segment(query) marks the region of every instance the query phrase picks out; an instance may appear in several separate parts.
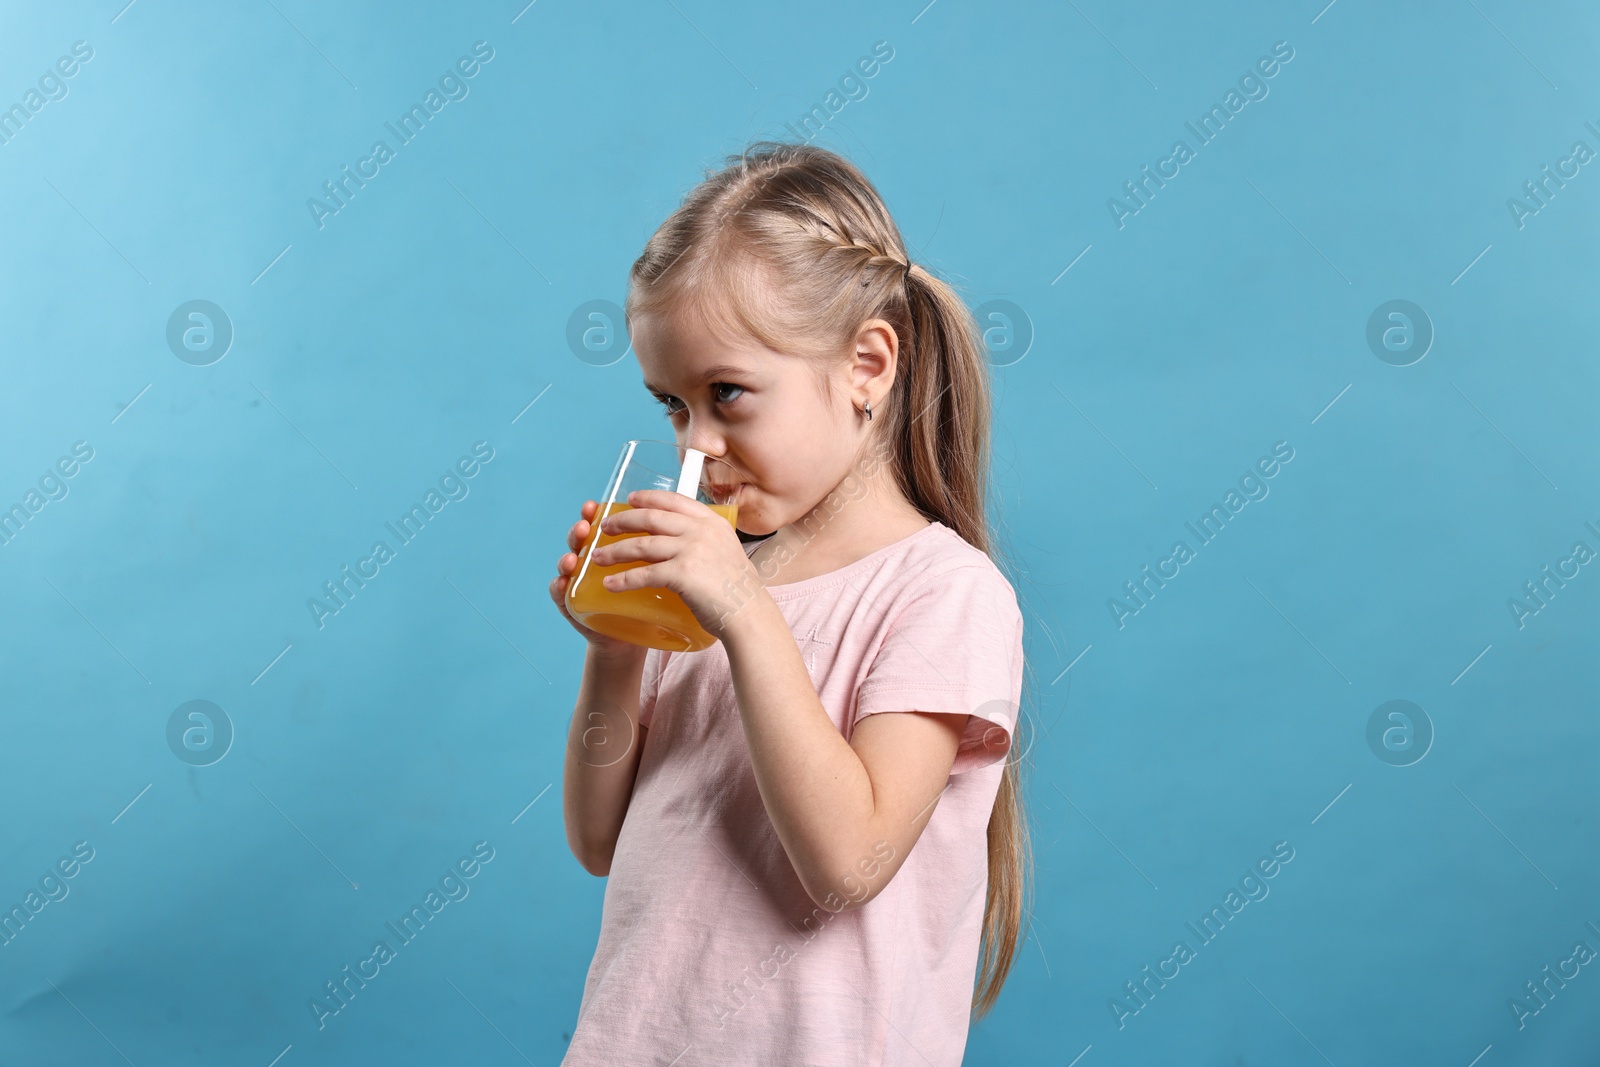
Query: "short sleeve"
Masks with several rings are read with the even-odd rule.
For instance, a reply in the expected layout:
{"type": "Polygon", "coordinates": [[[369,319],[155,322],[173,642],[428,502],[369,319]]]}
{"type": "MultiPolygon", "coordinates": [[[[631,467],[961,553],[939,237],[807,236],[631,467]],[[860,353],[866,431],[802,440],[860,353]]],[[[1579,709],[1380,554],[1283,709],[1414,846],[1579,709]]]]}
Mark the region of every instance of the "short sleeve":
{"type": "Polygon", "coordinates": [[[945,570],[913,588],[889,613],[889,631],[858,688],[854,723],[874,713],[917,711],[969,715],[951,771],[953,775],[997,763],[1009,752],[1021,696],[1023,661],[1023,621],[1011,584],[996,570],[982,566],[960,566],[945,570]]]}
{"type": "Polygon", "coordinates": [[[666,659],[670,653],[652,648],[647,653],[642,671],[638,723],[648,729],[653,718],[653,714],[666,659]]]}

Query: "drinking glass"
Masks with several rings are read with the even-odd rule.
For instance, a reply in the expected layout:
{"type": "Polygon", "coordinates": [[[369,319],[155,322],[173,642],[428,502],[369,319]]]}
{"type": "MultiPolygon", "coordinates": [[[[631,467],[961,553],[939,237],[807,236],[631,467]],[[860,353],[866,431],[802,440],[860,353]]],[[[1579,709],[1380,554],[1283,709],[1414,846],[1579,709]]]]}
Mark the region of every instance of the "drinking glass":
{"type": "Polygon", "coordinates": [[[732,465],[692,448],[665,441],[638,439],[625,442],[597,508],[566,593],[566,607],[575,620],[598,633],[645,647],[671,651],[695,651],[711,646],[717,639],[702,627],[681,597],[671,589],[654,587],[612,591],[602,585],[604,576],[647,565],[649,561],[633,560],[607,565],[593,565],[590,558],[595,547],[646,534],[644,530],[615,534],[600,531],[606,517],[631,508],[625,501],[631,492],[649,489],[675,491],[704,503],[736,528],[739,491],[744,480],[732,465]]]}

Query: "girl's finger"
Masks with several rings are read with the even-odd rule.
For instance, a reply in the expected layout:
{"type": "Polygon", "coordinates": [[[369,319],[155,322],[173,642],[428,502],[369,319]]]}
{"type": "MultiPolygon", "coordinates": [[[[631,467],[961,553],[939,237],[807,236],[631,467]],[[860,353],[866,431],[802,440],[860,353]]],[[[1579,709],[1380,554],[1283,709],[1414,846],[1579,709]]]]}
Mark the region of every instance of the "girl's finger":
{"type": "Polygon", "coordinates": [[[609,534],[640,532],[671,535],[683,534],[690,529],[689,521],[681,514],[652,507],[639,507],[609,515],[600,526],[602,532],[609,534]]]}
{"type": "Polygon", "coordinates": [[[689,506],[698,503],[681,494],[668,490],[636,490],[629,494],[626,502],[636,509],[653,509],[666,511],[679,512],[687,510],[689,506]]]}
{"type": "Polygon", "coordinates": [[[646,535],[613,542],[598,550],[594,561],[596,565],[605,566],[638,560],[659,562],[671,557],[664,554],[669,547],[664,538],[646,535]]]}
{"type": "Polygon", "coordinates": [[[660,584],[653,577],[655,566],[644,566],[605,576],[602,580],[603,587],[612,592],[619,592],[631,589],[654,587],[660,584]]]}
{"type": "Polygon", "coordinates": [[[587,535],[598,504],[591,500],[584,502],[580,509],[581,518],[569,529],[568,540],[569,545],[575,552],[581,547],[582,541],[587,535]]]}

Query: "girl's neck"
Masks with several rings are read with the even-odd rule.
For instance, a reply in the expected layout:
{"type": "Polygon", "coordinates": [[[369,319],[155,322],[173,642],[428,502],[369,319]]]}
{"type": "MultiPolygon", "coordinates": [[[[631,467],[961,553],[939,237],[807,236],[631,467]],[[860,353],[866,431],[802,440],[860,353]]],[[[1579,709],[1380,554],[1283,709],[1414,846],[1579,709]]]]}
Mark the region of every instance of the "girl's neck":
{"type": "Polygon", "coordinates": [[[931,524],[903,495],[886,474],[867,483],[867,492],[850,498],[836,490],[823,499],[806,516],[771,533],[751,554],[751,561],[757,565],[764,585],[780,585],[803,581],[844,567],[931,524]]]}

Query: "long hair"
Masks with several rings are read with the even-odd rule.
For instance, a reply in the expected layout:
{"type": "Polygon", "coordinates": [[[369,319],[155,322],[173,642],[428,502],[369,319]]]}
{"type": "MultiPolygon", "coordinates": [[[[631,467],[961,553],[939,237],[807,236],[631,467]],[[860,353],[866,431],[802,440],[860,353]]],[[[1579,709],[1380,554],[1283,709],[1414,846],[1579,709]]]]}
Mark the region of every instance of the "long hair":
{"type": "MultiPolygon", "coordinates": [[[[896,377],[873,431],[900,491],[926,518],[939,521],[984,552],[1008,575],[1013,569],[992,544],[987,508],[990,431],[989,370],[974,317],[953,287],[910,258],[899,231],[873,184],[849,160],[813,144],[757,141],[704,178],[654,233],[631,269],[625,316],[684,308],[716,325],[730,327],[772,349],[807,356],[822,365],[841,359],[863,322],[874,317],[889,321],[901,341],[896,377]]],[[[1020,763],[1026,747],[1013,741],[988,825],[988,873],[979,974],[971,1005],[976,1019],[988,1014],[1014,961],[1032,879],[1029,835],[1021,801],[1020,763]]],[[[1019,742],[1024,718],[1019,707],[1016,726],[1019,742]]]]}

